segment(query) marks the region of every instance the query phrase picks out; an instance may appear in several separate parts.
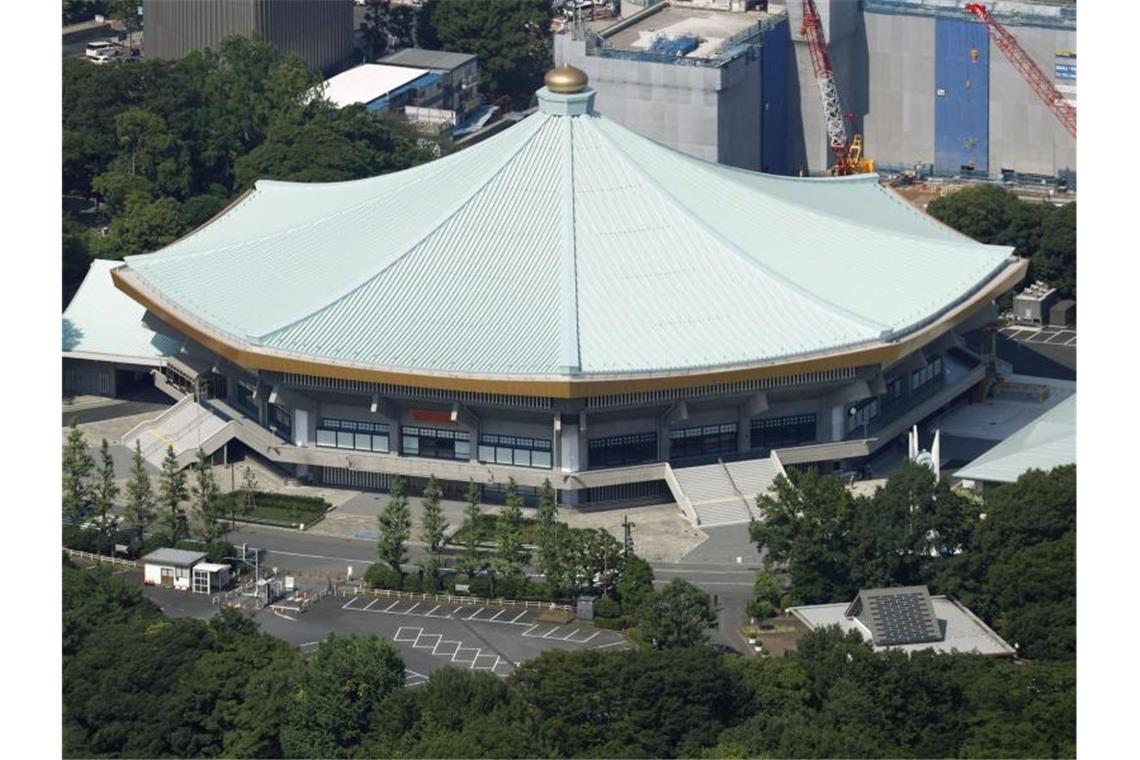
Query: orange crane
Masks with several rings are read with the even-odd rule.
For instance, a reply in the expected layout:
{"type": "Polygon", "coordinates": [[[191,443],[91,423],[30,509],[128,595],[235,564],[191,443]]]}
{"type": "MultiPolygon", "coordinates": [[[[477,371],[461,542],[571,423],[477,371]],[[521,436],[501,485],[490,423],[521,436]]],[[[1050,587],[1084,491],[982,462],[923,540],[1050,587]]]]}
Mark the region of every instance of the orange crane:
{"type": "Polygon", "coordinates": [[[846,122],[854,119],[854,114],[844,112],[835,81],[821,20],[813,0],[803,0],[803,23],[800,33],[807,41],[821,98],[830,148],[834,157],[834,164],[829,173],[840,176],[874,172],[874,162],[862,154],[862,135],[856,134],[848,141],[846,122]]]}
{"type": "Polygon", "coordinates": [[[985,24],[992,40],[1071,135],[1076,139],[1076,110],[1024,50],[1009,31],[992,17],[983,3],[967,3],[964,9],[985,24]]]}

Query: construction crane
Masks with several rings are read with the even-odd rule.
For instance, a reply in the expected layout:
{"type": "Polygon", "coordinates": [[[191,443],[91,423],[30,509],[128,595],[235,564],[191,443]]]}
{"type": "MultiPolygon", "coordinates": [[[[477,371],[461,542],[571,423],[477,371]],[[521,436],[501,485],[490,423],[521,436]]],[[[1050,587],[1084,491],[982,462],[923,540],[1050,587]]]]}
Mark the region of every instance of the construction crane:
{"type": "Polygon", "coordinates": [[[834,164],[829,173],[840,176],[874,172],[874,162],[862,154],[862,136],[857,134],[848,140],[846,122],[854,119],[854,115],[844,112],[836,84],[821,20],[813,0],[803,0],[803,23],[800,35],[806,38],[822,103],[830,149],[834,157],[834,164]]]}
{"type": "Polygon", "coordinates": [[[1071,135],[1076,139],[1076,109],[1066,99],[1053,83],[1041,70],[1020,45],[1009,31],[992,17],[983,3],[967,3],[964,9],[985,24],[992,40],[1071,135]]]}

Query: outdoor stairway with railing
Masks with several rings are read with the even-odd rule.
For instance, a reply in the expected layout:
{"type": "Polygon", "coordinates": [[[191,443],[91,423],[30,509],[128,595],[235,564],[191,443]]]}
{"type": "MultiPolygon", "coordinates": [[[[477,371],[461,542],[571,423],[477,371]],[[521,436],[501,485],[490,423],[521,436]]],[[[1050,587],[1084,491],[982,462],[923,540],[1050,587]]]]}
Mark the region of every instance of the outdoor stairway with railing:
{"type": "Polygon", "coordinates": [[[774,455],[767,458],[672,469],[670,486],[677,501],[688,505],[696,519],[695,527],[706,527],[747,523],[759,517],[755,504],[756,495],[768,492],[775,478],[784,471],[778,459],[774,455]]]}
{"type": "Polygon", "coordinates": [[[226,420],[187,396],[154,419],[143,422],[123,436],[121,444],[133,451],[137,441],[140,446],[144,459],[160,469],[168,448],[172,446],[181,467],[188,464],[195,458],[198,447],[211,454],[226,441],[210,446],[227,425],[226,420]]]}

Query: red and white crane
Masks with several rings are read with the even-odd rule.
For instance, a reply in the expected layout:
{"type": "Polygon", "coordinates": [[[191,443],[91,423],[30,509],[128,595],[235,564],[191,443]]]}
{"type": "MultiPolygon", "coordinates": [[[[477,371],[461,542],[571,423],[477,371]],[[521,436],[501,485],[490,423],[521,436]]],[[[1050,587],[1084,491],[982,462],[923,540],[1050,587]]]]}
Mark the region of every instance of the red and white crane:
{"type": "Polygon", "coordinates": [[[845,121],[853,119],[853,115],[844,112],[836,84],[821,20],[813,0],[803,0],[802,7],[803,21],[800,34],[806,38],[811,56],[815,76],[820,92],[830,150],[834,156],[833,174],[842,175],[855,174],[874,171],[873,161],[862,156],[862,137],[856,134],[849,143],[845,121]]]}
{"type": "Polygon", "coordinates": [[[983,3],[967,3],[964,10],[973,15],[986,25],[989,35],[992,40],[1071,135],[1076,139],[1076,110],[1029,56],[1009,31],[992,17],[983,3]]]}

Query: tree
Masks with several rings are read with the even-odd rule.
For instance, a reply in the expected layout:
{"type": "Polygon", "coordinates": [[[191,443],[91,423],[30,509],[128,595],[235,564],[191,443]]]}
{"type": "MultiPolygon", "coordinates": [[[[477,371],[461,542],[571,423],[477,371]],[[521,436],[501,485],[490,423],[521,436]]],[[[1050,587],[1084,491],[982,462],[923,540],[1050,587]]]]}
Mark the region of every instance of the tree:
{"type": "Polygon", "coordinates": [[[181,509],[181,504],[188,496],[185,473],[180,469],[172,446],[168,446],[161,468],[158,493],[158,502],[164,509],[163,520],[166,526],[169,541],[172,545],[177,543],[186,532],[185,516],[181,509]]]}
{"type": "Polygon", "coordinates": [[[373,715],[385,697],[403,686],[405,676],[403,663],[397,648],[377,636],[339,636],[333,633],[320,647],[314,656],[305,663],[300,675],[300,682],[288,711],[288,719],[282,729],[282,747],[287,757],[341,757],[349,755],[372,730],[373,715]]]}
{"type": "Polygon", "coordinates": [[[497,555],[494,568],[501,576],[515,578],[522,575],[524,566],[528,558],[528,553],[523,544],[522,524],[523,520],[521,508],[522,502],[515,479],[510,477],[506,486],[505,507],[499,514],[496,523],[497,555]]]}
{"type": "Polygon", "coordinates": [[[94,460],[89,451],[83,433],[79,431],[74,418],[70,426],[63,453],[62,465],[63,477],[62,503],[63,513],[74,525],[79,526],[85,519],[91,509],[92,491],[88,481],[94,467],[94,460]]]}
{"type": "Polygon", "coordinates": [[[204,542],[209,543],[220,537],[225,530],[221,507],[221,492],[214,475],[212,458],[199,448],[195,468],[196,484],[193,490],[195,522],[196,531],[204,542]]]}
{"type": "Polygon", "coordinates": [[[616,587],[616,592],[623,612],[627,614],[634,614],[654,592],[654,573],[649,563],[634,554],[630,554],[624,557],[616,587]]]}
{"type": "Polygon", "coordinates": [[[472,479],[465,494],[464,520],[462,528],[465,533],[464,551],[461,563],[463,570],[471,576],[483,570],[484,560],[478,544],[478,525],[481,512],[479,490],[472,479]]]}
{"type": "Polygon", "coordinates": [[[480,71],[480,90],[493,97],[507,94],[516,108],[526,107],[539,87],[552,59],[552,42],[549,30],[552,17],[551,3],[547,0],[485,0],[476,4],[464,0],[427,0],[421,10],[421,32],[418,43],[427,48],[473,53],[478,56],[480,71]]]}
{"type": "Polygon", "coordinates": [[[446,532],[449,524],[442,511],[441,504],[442,489],[432,474],[424,488],[423,511],[420,539],[427,545],[429,553],[438,556],[442,550],[446,539],[446,532]]]}
{"type": "Polygon", "coordinates": [[[697,646],[707,641],[707,628],[715,624],[717,620],[709,595],[685,580],[675,578],[659,592],[655,592],[643,604],[638,613],[637,628],[638,636],[654,649],[671,649],[697,646]]]}
{"type": "Polygon", "coordinates": [[[248,465],[243,468],[243,474],[241,484],[241,501],[243,514],[247,514],[255,508],[256,504],[256,495],[259,488],[259,484],[256,475],[248,465]]]}
{"type": "Polygon", "coordinates": [[[407,495],[407,483],[403,476],[397,475],[393,482],[387,504],[378,517],[379,535],[377,548],[380,560],[388,564],[394,572],[403,574],[402,565],[407,559],[406,543],[411,533],[411,519],[407,495]]]}
{"type": "Polygon", "coordinates": [[[150,478],[146,470],[140,442],[136,439],[136,446],[132,456],[131,476],[126,486],[127,498],[123,514],[127,527],[136,532],[139,545],[143,543],[146,529],[153,523],[155,516],[155,499],[150,478]]]}
{"type": "Polygon", "coordinates": [[[597,587],[604,596],[608,596],[613,590],[623,559],[622,545],[613,535],[602,529],[588,528],[569,530],[565,560],[565,564],[573,589],[597,587]]]}
{"type": "Polygon", "coordinates": [[[367,55],[369,61],[374,61],[384,56],[389,50],[393,12],[391,6],[391,0],[366,0],[363,20],[358,27],[368,51],[367,55]]]}
{"type": "Polygon", "coordinates": [[[108,441],[104,438],[101,443],[100,456],[96,476],[96,482],[93,495],[93,503],[94,509],[98,516],[98,529],[102,538],[110,537],[113,533],[113,528],[109,518],[119,492],[119,488],[115,480],[113,459],[111,455],[108,441]]]}
{"type": "Polygon", "coordinates": [[[545,479],[540,492],[536,512],[538,528],[537,536],[538,550],[538,569],[546,578],[553,589],[561,588],[564,581],[562,567],[564,556],[563,550],[564,545],[560,538],[564,532],[558,530],[558,509],[555,493],[549,479],[545,479]]]}

